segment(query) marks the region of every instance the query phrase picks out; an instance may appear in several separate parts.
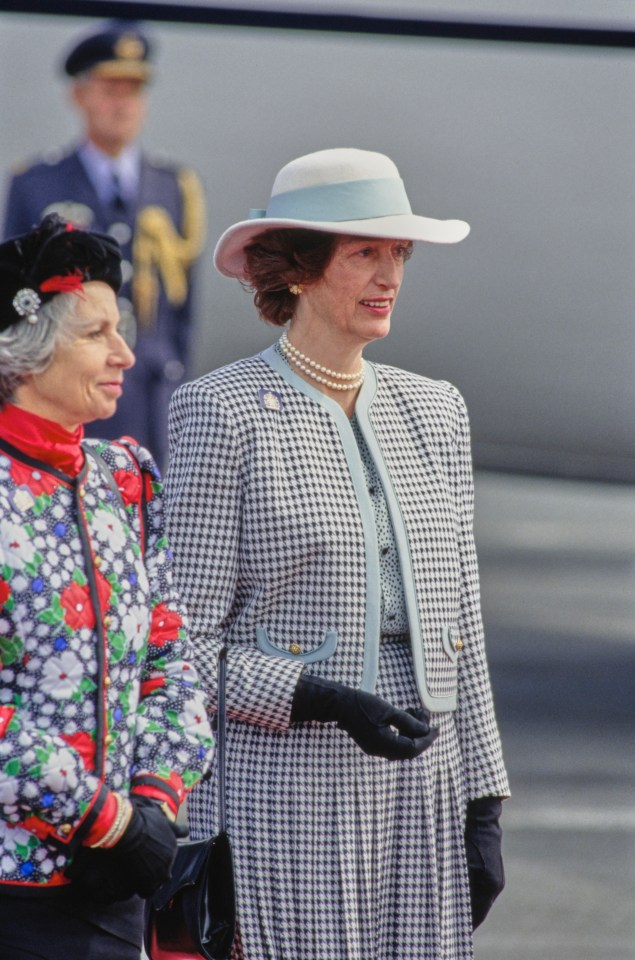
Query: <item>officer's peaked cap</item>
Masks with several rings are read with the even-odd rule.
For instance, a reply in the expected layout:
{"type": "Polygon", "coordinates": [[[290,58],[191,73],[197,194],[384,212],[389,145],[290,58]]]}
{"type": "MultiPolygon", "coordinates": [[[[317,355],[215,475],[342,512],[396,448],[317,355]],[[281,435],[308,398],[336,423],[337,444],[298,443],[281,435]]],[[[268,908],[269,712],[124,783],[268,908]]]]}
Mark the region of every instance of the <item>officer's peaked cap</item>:
{"type": "Polygon", "coordinates": [[[90,72],[101,76],[131,78],[147,80],[150,74],[151,45],[148,39],[137,24],[129,21],[109,21],[99,31],[83,37],[68,54],[63,68],[69,76],[74,77],[90,72]]]}

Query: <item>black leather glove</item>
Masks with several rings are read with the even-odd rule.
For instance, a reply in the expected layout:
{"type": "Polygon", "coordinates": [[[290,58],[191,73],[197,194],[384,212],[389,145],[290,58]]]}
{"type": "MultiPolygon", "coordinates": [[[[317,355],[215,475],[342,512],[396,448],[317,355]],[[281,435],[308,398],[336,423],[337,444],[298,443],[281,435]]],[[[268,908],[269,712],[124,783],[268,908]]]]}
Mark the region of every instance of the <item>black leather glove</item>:
{"type": "Polygon", "coordinates": [[[439,731],[429,727],[427,711],[422,710],[404,711],[396,708],[378,696],[318,677],[302,675],[297,684],[292,705],[291,722],[298,722],[316,720],[322,722],[336,721],[367,754],[393,760],[398,759],[410,759],[421,753],[433,743],[439,731]]]}
{"type": "Polygon", "coordinates": [[[127,899],[136,894],[144,898],[151,896],[170,876],[176,853],[176,825],[171,823],[154,800],[141,796],[132,798],[133,813],[129,825],[120,840],[112,847],[108,849],[81,847],[66,872],[67,876],[72,879],[74,890],[83,897],[102,903],[109,903],[127,899]]]}
{"type": "Polygon", "coordinates": [[[465,833],[465,843],[471,898],[473,930],[477,928],[485,919],[494,901],[506,885],[501,851],[502,831],[499,821],[502,810],[502,801],[496,797],[484,797],[470,801],[467,806],[465,833]]]}

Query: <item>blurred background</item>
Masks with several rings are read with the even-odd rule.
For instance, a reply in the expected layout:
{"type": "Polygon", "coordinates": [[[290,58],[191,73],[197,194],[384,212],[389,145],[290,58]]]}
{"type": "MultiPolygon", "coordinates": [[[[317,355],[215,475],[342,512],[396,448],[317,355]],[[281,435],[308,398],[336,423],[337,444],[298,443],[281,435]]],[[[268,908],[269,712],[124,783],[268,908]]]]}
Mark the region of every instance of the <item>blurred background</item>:
{"type": "MultiPolygon", "coordinates": [[[[471,413],[476,469],[476,536],[481,561],[483,604],[493,682],[513,794],[505,809],[507,889],[476,939],[478,960],[633,960],[635,953],[635,756],[632,720],[635,697],[635,326],[632,313],[635,300],[635,65],[632,48],[257,28],[250,10],[325,11],[502,23],[560,25],[635,32],[635,8],[630,0],[501,0],[434,3],[360,0],[343,3],[225,3],[244,10],[243,25],[147,23],[157,47],[157,69],[143,142],[147,150],[193,164],[204,182],[209,207],[209,250],[200,269],[194,376],[260,349],[278,336],[256,320],[249,296],[238,284],[215,275],[211,263],[212,245],[225,228],[267,201],[276,170],[296,155],[330,146],[355,146],[389,153],[400,169],[416,212],[470,221],[472,235],[456,249],[420,245],[410,263],[389,339],[368,351],[373,358],[452,381],[464,392],[471,413]]],[[[73,142],[79,132],[59,66],[67,48],[94,20],[20,11],[0,0],[0,174],[73,142]]]]}

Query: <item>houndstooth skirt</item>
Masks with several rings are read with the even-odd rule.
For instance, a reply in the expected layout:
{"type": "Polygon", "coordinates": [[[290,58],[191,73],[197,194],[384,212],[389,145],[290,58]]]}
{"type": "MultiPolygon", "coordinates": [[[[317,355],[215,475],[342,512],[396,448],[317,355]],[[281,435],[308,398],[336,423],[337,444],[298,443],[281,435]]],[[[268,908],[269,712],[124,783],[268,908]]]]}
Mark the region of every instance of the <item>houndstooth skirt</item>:
{"type": "MultiPolygon", "coordinates": [[[[393,762],[367,756],[345,733],[331,724],[305,723],[278,734],[253,724],[229,721],[227,761],[228,827],[234,852],[238,909],[238,931],[231,960],[469,960],[473,957],[469,889],[464,855],[463,830],[465,800],[460,751],[452,713],[431,716],[441,733],[431,748],[414,760],[393,762]]],[[[403,708],[420,705],[407,638],[393,638],[382,641],[377,694],[403,708]]],[[[191,794],[189,809],[192,836],[198,839],[216,831],[216,785],[214,777],[191,794]]]]}

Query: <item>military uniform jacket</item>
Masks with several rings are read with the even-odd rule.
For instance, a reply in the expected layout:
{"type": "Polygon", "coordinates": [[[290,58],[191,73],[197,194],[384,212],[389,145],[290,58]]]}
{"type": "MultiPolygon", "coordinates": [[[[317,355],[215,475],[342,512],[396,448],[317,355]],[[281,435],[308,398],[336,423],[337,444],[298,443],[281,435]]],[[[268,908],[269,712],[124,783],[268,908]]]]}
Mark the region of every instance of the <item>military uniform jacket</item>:
{"type": "MultiPolygon", "coordinates": [[[[162,208],[176,230],[183,228],[184,195],[179,183],[181,168],[152,161],[146,156],[142,156],[138,196],[123,211],[100,201],[76,150],[53,162],[39,162],[14,177],[9,188],[3,236],[8,237],[28,231],[48,212],[56,212],[83,228],[112,234],[120,242],[124,259],[130,265],[133,261],[133,241],[136,222],[141,211],[149,207],[162,208]]],[[[155,347],[156,363],[175,359],[185,362],[189,336],[190,305],[189,287],[186,287],[186,296],[180,304],[170,302],[161,270],[158,263],[159,298],[151,328],[156,343],[162,343],[161,352],[155,347]]],[[[129,265],[120,297],[131,301],[129,265]]]]}
{"type": "Polygon", "coordinates": [[[111,477],[91,454],[75,479],[0,442],[0,892],[37,892],[67,883],[63,872],[73,849],[97,818],[109,790],[145,793],[177,809],[187,790],[199,780],[208,761],[212,741],[195,670],[189,660],[186,616],[171,577],[171,553],[164,534],[161,484],[150,456],[139,447],[84,441],[109,466],[111,477]]]}
{"type": "Polygon", "coordinates": [[[172,389],[181,381],[188,360],[192,317],[192,266],[202,248],[205,226],[204,202],[200,182],[192,170],[151,160],[142,154],[138,195],[122,209],[100,200],[76,150],[48,162],[39,162],[13,177],[8,192],[4,229],[5,238],[30,231],[46,213],[56,212],[81,228],[112,234],[122,247],[124,283],[118,297],[123,332],[129,329],[137,360],[135,367],[127,373],[125,391],[114,417],[96,425],[96,435],[113,439],[121,435],[134,435],[162,464],[167,433],[167,406],[172,389]]]}
{"type": "MultiPolygon", "coordinates": [[[[287,731],[295,683],[302,669],[369,691],[375,690],[381,645],[379,557],[372,505],[351,423],[338,405],[298,377],[273,346],[262,354],[218,370],[177,390],[171,405],[171,465],[167,481],[170,535],[177,549],[177,574],[185,589],[199,661],[208,688],[213,691],[215,655],[223,641],[229,644],[227,699],[230,717],[280,732],[287,731]]],[[[466,798],[508,794],[485,657],[476,559],[472,534],[473,492],[468,420],[463,399],[453,386],[384,365],[365,363],[366,378],[356,404],[357,419],[382,481],[395,534],[407,605],[412,663],[421,702],[434,714],[455,717],[466,798]]]]}

